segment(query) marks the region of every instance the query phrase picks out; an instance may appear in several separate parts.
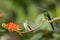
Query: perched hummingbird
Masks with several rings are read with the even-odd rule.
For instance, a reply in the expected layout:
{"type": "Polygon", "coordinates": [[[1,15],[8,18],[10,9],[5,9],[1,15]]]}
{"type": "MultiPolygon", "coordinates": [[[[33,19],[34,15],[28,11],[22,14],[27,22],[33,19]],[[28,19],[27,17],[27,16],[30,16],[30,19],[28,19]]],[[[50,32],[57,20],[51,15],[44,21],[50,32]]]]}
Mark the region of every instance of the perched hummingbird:
{"type": "MultiPolygon", "coordinates": [[[[41,13],[43,13],[46,19],[47,18],[48,20],[52,20],[52,17],[51,12],[50,12],[46,9],[42,8],[41,11],[41,13]]],[[[54,30],[53,23],[50,23],[52,27],[53,31],[54,30]]]]}
{"type": "MultiPolygon", "coordinates": [[[[48,10],[44,10],[43,12],[45,17],[49,20],[52,20],[52,16],[50,12],[48,10]]],[[[50,23],[52,27],[53,31],[54,30],[53,23],[50,23]]]]}

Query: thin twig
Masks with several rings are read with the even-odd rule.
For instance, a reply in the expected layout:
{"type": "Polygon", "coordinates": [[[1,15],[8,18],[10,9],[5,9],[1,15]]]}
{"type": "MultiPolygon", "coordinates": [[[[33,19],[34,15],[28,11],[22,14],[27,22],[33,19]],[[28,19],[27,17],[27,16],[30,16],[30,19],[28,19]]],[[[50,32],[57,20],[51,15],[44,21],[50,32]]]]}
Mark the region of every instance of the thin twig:
{"type": "Polygon", "coordinates": [[[18,31],[17,33],[22,34],[30,32],[34,32],[34,31],[39,29],[39,28],[44,22],[44,21],[38,26],[37,26],[34,28],[30,30],[21,32],[18,31]]]}
{"type": "Polygon", "coordinates": [[[47,21],[48,22],[50,23],[59,21],[60,19],[60,17],[56,17],[58,18],[55,18],[51,20],[47,21]]]}
{"type": "Polygon", "coordinates": [[[34,29],[27,31],[19,32],[18,30],[17,33],[22,34],[30,32],[32,32],[38,29],[40,27],[35,27],[34,29]]]}

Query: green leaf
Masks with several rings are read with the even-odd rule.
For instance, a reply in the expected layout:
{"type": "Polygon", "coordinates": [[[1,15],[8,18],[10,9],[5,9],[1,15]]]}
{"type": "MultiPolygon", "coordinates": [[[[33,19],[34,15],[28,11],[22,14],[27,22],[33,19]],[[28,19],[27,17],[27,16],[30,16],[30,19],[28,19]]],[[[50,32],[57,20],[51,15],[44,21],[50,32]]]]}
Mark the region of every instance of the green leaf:
{"type": "Polygon", "coordinates": [[[42,38],[43,34],[44,33],[38,33],[36,34],[29,39],[30,40],[37,40],[41,38],[42,38]]]}

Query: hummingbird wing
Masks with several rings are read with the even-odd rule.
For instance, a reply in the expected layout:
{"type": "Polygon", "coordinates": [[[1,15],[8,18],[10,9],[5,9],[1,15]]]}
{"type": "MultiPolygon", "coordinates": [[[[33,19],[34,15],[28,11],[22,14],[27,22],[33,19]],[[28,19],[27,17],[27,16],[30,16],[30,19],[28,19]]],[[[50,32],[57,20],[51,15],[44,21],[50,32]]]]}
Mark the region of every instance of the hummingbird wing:
{"type": "Polygon", "coordinates": [[[26,31],[28,31],[32,30],[28,24],[26,23],[28,22],[24,22],[24,27],[26,31]]]}

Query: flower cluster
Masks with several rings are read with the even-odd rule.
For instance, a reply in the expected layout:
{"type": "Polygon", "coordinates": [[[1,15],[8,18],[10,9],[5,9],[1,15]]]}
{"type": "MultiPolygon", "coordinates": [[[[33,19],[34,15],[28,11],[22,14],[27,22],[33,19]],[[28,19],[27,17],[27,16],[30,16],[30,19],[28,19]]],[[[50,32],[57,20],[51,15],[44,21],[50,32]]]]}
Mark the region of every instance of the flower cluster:
{"type": "Polygon", "coordinates": [[[7,23],[9,24],[2,24],[3,27],[7,29],[8,29],[9,32],[13,32],[19,30],[19,26],[12,22],[7,23]]]}

